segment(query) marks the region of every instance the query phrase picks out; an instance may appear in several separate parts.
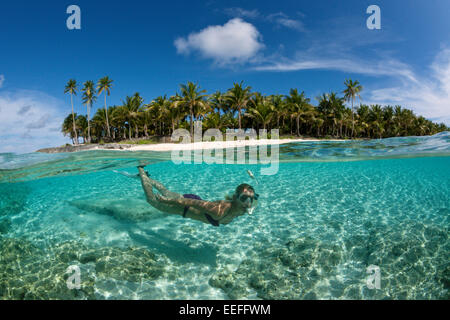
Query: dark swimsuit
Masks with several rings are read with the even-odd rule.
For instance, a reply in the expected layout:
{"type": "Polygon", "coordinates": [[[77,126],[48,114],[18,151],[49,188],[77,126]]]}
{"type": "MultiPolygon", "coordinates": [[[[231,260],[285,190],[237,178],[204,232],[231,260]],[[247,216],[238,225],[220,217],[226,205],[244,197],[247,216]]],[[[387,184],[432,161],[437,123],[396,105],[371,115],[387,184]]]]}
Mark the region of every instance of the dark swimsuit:
{"type": "MultiPolygon", "coordinates": [[[[219,222],[211,217],[209,214],[205,214],[206,219],[214,226],[218,227],[219,226],[219,222]]],[[[191,199],[202,200],[198,195],[192,194],[184,194],[183,197],[186,198],[191,199]]],[[[183,217],[185,217],[188,210],[189,210],[189,206],[185,206],[184,208],[183,217]]]]}

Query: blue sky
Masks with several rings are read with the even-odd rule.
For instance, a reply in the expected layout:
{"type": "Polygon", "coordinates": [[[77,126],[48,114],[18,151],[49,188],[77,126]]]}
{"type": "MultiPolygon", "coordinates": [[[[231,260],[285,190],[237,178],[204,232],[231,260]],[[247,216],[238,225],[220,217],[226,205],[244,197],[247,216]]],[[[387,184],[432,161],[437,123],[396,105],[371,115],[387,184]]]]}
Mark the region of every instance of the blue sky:
{"type": "MultiPolygon", "coordinates": [[[[450,123],[450,2],[446,0],[364,1],[360,0],[328,1],[158,1],[131,0],[125,1],[16,1],[1,1],[0,10],[0,152],[28,152],[44,146],[63,144],[68,141],[60,132],[61,119],[70,112],[70,98],[62,93],[67,80],[73,77],[80,83],[107,75],[115,81],[108,104],[119,104],[128,95],[138,92],[149,102],[158,95],[175,93],[180,83],[195,81],[209,92],[227,89],[242,80],[256,90],[267,94],[276,93],[285,94],[294,87],[304,91],[312,99],[322,93],[332,91],[342,92],[345,78],[357,79],[364,85],[363,103],[402,104],[431,119],[450,123]],[[66,26],[66,7],[76,3],[81,9],[81,30],[68,30],[66,26]],[[377,4],[381,10],[381,30],[367,30],[367,6],[377,4]],[[22,141],[20,148],[16,141],[22,141]]],[[[75,99],[75,111],[87,113],[79,97],[75,99]]],[[[103,98],[93,108],[102,107],[103,98]]]]}

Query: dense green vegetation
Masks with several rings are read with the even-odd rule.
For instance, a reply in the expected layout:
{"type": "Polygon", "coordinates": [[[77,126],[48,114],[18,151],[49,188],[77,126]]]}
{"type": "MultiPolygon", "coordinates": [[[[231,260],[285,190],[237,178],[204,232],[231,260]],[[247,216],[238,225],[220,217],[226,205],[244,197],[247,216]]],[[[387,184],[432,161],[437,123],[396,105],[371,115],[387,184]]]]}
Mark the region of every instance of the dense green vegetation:
{"type": "Polygon", "coordinates": [[[120,106],[107,106],[107,97],[110,93],[113,81],[106,76],[98,81],[95,89],[93,80],[84,83],[82,100],[87,108],[87,116],[73,113],[73,96],[77,93],[78,88],[75,80],[71,79],[66,86],[65,93],[70,93],[71,98],[72,112],[66,117],[62,126],[62,132],[73,140],[74,144],[78,144],[78,137],[82,137],[84,142],[120,141],[125,140],[148,139],[153,136],[169,136],[176,128],[185,128],[193,132],[193,121],[200,120],[203,124],[203,130],[210,128],[217,128],[224,131],[228,128],[280,129],[280,136],[287,135],[342,138],[381,138],[397,136],[430,135],[450,129],[444,124],[434,123],[400,106],[360,105],[355,107],[355,101],[359,99],[363,88],[358,81],[346,80],[344,84],[343,97],[335,92],[324,94],[316,98],[318,104],[314,106],[304,92],[300,92],[296,89],[291,89],[288,95],[264,95],[258,92],[252,92],[250,87],[238,82],[225,93],[218,91],[209,95],[196,84],[190,82],[180,85],[180,92],[172,96],[160,96],[146,104],[138,92],[131,96],[127,96],[120,106]],[[90,109],[98,96],[104,93],[104,107],[99,109],[90,120],[90,109]],[[345,101],[351,101],[351,108],[345,107],[345,101]]]}

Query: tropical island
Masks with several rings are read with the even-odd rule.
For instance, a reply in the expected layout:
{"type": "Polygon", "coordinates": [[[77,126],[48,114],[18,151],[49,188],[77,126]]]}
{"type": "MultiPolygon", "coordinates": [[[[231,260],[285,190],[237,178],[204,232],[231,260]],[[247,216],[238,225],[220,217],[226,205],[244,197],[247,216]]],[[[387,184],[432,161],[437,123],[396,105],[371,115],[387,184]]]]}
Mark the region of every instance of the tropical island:
{"type": "Polygon", "coordinates": [[[180,85],[180,91],[171,96],[165,95],[159,96],[147,103],[139,93],[125,97],[121,105],[108,106],[107,99],[113,87],[113,80],[106,76],[96,82],[90,80],[83,83],[83,87],[79,88],[75,79],[69,80],[64,91],[70,95],[72,111],[65,119],[62,125],[63,134],[70,137],[74,146],[80,146],[80,137],[84,145],[94,144],[117,143],[124,145],[147,144],[170,141],[169,137],[175,129],[182,128],[187,129],[193,135],[193,121],[201,121],[204,129],[215,128],[220,130],[249,128],[258,129],[280,129],[280,139],[368,139],[407,136],[433,135],[439,132],[450,130],[444,123],[438,124],[417,115],[411,110],[398,106],[365,105],[361,103],[361,93],[363,89],[359,81],[345,80],[342,93],[332,92],[323,94],[315,98],[318,104],[314,105],[304,92],[293,88],[287,95],[277,94],[266,95],[256,91],[242,82],[236,83],[226,92],[217,91],[208,95],[198,84],[190,82],[180,85]],[[74,98],[80,90],[82,94],[82,102],[87,111],[87,115],[74,113],[74,98]],[[104,103],[91,118],[90,112],[94,103],[103,95],[104,103]],[[351,108],[346,106],[344,102],[351,102],[351,108]]]}

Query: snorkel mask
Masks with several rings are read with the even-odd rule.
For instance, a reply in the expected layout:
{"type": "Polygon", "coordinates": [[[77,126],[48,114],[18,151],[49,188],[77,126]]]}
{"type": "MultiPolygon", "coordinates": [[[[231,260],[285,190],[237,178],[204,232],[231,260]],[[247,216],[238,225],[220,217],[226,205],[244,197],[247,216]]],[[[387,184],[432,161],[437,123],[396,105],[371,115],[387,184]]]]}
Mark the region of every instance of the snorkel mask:
{"type": "Polygon", "coordinates": [[[243,204],[246,209],[246,212],[250,215],[252,215],[257,205],[259,196],[259,195],[255,193],[251,196],[246,194],[241,194],[238,199],[243,204]]]}

